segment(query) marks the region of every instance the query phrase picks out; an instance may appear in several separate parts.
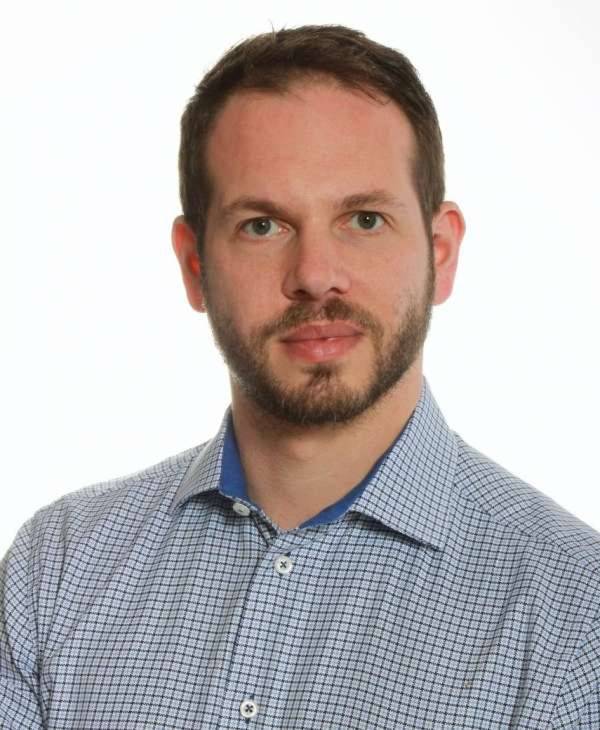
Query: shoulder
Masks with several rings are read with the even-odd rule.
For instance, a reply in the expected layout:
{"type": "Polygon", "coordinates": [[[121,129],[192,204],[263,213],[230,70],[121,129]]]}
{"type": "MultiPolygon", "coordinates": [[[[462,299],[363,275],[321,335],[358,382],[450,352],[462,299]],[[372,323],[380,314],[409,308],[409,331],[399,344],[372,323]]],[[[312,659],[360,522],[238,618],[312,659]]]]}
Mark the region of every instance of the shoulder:
{"type": "Polygon", "coordinates": [[[41,557],[49,551],[63,552],[74,546],[97,541],[104,532],[111,535],[111,545],[118,541],[120,532],[132,533],[158,513],[166,511],[174,493],[184,477],[190,464],[205,444],[201,444],[172,455],[155,464],[126,475],[88,485],[67,494],[38,510],[19,530],[13,548],[26,548],[23,543],[27,540],[27,550],[32,556],[41,557]]]}
{"type": "Polygon", "coordinates": [[[0,607],[4,605],[7,618],[6,631],[31,648],[31,657],[39,656],[79,614],[126,564],[152,558],[153,552],[169,522],[169,507],[172,497],[203,444],[178,453],[150,466],[125,476],[89,485],[67,494],[36,512],[20,529],[8,552],[0,563],[0,607]]]}
{"type": "Polygon", "coordinates": [[[560,505],[539,489],[524,481],[465,442],[458,434],[454,433],[458,449],[455,488],[464,512],[480,522],[484,520],[490,529],[502,535],[503,539],[535,546],[535,551],[551,560],[553,555],[593,575],[600,587],[600,533],[560,505]]]}

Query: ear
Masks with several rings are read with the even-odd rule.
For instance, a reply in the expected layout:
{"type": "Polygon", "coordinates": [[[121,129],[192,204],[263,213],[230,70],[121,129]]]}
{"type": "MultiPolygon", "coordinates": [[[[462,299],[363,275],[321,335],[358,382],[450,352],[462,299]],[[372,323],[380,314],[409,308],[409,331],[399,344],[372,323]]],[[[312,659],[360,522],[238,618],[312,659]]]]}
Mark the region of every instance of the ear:
{"type": "Polygon", "coordinates": [[[197,251],[196,237],[192,229],[185,221],[184,216],[180,215],[175,218],[173,222],[171,235],[172,241],[172,246],[179,263],[189,303],[194,309],[200,312],[206,312],[200,278],[201,264],[197,251]]]}
{"type": "Polygon", "coordinates": [[[450,201],[444,201],[432,221],[432,228],[435,277],[435,287],[433,304],[439,304],[445,302],[451,294],[456,273],[460,246],[466,229],[464,218],[458,205],[450,201]]]}

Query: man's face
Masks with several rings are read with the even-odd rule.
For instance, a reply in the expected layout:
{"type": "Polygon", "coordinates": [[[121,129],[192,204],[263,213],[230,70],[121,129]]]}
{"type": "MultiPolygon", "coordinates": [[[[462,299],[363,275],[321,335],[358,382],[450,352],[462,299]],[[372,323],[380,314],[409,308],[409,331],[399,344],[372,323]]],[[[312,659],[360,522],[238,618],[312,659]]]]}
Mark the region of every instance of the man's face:
{"type": "Polygon", "coordinates": [[[208,144],[207,161],[215,190],[208,213],[202,270],[204,300],[214,336],[232,375],[232,384],[263,411],[290,424],[307,425],[349,422],[370,408],[401,380],[420,354],[427,331],[434,295],[435,271],[429,236],[425,229],[410,178],[410,157],[414,149],[413,134],[408,120],[394,103],[381,106],[365,95],[328,84],[293,85],[291,94],[239,93],[230,98],[218,118],[208,144]],[[383,189],[394,201],[350,201],[349,207],[337,207],[343,198],[383,189]],[[253,202],[225,212],[241,196],[272,201],[278,211],[253,202]],[[301,331],[302,327],[315,324],[318,329],[301,331]],[[320,329],[334,323],[342,329],[320,329]]]}

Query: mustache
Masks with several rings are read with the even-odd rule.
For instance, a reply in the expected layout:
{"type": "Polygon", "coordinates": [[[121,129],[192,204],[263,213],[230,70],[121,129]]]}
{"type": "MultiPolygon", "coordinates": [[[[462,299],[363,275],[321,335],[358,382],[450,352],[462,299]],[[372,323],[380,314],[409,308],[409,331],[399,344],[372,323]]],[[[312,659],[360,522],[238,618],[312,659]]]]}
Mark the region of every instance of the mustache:
{"type": "Polygon", "coordinates": [[[333,298],[317,309],[307,303],[299,302],[292,305],[279,317],[262,328],[260,334],[261,339],[284,333],[303,325],[320,321],[331,321],[342,320],[356,325],[362,329],[369,330],[378,337],[383,335],[382,327],[366,310],[350,304],[339,298],[333,298]]]}

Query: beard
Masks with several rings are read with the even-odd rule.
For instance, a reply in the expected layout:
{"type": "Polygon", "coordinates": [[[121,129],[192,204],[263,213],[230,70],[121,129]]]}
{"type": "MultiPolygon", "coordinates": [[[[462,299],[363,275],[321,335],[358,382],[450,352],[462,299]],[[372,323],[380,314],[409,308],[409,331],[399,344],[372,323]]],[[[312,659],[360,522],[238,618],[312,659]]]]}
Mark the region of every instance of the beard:
{"type": "Polygon", "coordinates": [[[426,280],[420,295],[410,292],[401,321],[387,345],[384,344],[384,326],[366,310],[341,298],[331,298],[317,310],[307,302],[295,302],[278,318],[254,330],[247,339],[241,336],[230,316],[215,304],[211,277],[203,265],[201,272],[205,304],[215,342],[232,376],[246,395],[265,414],[293,426],[311,426],[345,424],[356,419],[377,404],[404,376],[421,352],[430,325],[435,279],[432,248],[430,244],[426,280]],[[367,384],[361,388],[351,388],[341,377],[343,365],[333,362],[307,364],[303,371],[308,379],[301,385],[287,385],[273,373],[268,361],[267,342],[273,336],[286,334],[292,329],[308,323],[339,320],[358,325],[367,337],[370,333],[374,351],[374,360],[367,384]]]}

